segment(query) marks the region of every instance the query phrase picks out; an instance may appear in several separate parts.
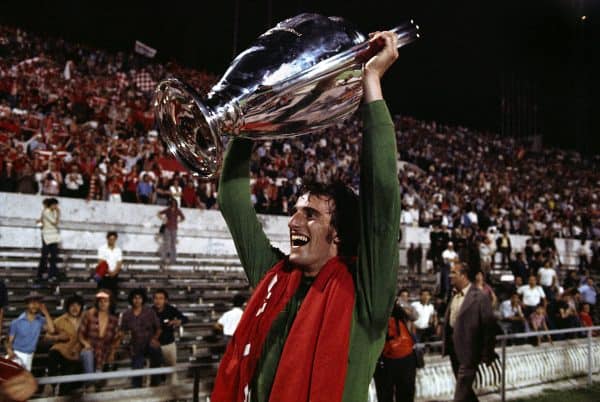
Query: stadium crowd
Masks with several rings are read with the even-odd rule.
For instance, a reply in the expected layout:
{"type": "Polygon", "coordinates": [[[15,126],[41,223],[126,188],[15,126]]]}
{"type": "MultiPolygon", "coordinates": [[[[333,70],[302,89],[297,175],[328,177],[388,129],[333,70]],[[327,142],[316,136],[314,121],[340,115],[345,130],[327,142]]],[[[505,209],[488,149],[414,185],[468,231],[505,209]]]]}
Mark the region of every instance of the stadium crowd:
{"type": "MultiPolygon", "coordinates": [[[[165,150],[157,136],[151,105],[152,88],[161,79],[174,75],[190,83],[203,95],[216,81],[216,76],[170,63],[159,64],[134,53],[112,53],[30,34],[17,29],[1,27],[0,35],[0,190],[111,201],[153,203],[165,205],[172,196],[184,207],[216,209],[216,182],[201,182],[188,174],[165,150]]],[[[528,234],[550,232],[556,237],[600,238],[600,215],[597,171],[600,166],[600,157],[586,158],[577,153],[547,148],[537,150],[527,142],[457,127],[419,121],[405,116],[396,116],[395,121],[400,155],[399,170],[403,207],[402,224],[429,227],[440,222],[451,228],[476,226],[484,229],[493,226],[511,233],[528,234]]],[[[358,188],[358,161],[361,127],[358,119],[350,119],[318,134],[258,143],[251,167],[254,205],[259,213],[286,214],[303,177],[314,177],[321,181],[341,180],[358,188]]]]}

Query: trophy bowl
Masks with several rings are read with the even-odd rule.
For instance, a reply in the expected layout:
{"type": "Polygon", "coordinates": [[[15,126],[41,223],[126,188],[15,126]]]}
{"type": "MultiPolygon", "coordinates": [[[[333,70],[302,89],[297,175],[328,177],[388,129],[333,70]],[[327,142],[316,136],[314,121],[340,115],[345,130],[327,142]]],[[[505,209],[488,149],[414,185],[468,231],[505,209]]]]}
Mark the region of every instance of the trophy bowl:
{"type": "MultiPolygon", "coordinates": [[[[260,36],[252,45],[237,56],[219,81],[204,99],[189,85],[175,78],[169,78],[159,83],[155,91],[153,104],[161,138],[167,149],[188,169],[207,179],[212,178],[219,173],[223,156],[223,136],[238,136],[254,140],[278,138],[309,133],[337,123],[354,113],[362,97],[362,64],[380,49],[366,41],[366,37],[341,18],[305,13],[283,21],[260,36]]],[[[418,26],[412,20],[392,30],[398,35],[398,48],[418,38],[418,26]]]]}

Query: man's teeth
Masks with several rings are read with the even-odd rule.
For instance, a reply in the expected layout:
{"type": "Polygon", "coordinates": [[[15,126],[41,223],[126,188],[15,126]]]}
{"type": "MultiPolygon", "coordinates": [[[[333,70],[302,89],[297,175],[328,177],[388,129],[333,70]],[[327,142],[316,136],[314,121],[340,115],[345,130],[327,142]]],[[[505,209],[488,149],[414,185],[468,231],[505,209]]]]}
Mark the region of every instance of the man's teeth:
{"type": "Polygon", "coordinates": [[[291,240],[293,245],[304,245],[304,244],[308,243],[309,239],[307,236],[294,234],[292,235],[291,236],[291,240]]]}

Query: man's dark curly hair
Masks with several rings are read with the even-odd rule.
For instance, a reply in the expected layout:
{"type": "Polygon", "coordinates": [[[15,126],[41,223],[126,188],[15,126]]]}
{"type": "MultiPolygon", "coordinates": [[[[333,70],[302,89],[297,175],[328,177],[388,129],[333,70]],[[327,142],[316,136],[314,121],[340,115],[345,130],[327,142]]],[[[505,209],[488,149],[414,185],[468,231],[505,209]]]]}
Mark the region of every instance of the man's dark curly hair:
{"type": "Polygon", "coordinates": [[[308,182],[304,183],[299,192],[300,196],[308,193],[313,196],[328,198],[331,202],[331,225],[337,232],[340,242],[338,246],[338,254],[341,256],[351,257],[357,255],[359,238],[359,199],[356,193],[348,186],[340,181],[336,181],[329,184],[314,182],[308,182]]]}
{"type": "Polygon", "coordinates": [[[145,289],[141,288],[135,288],[130,291],[128,297],[128,301],[130,305],[133,305],[133,298],[137,295],[138,295],[142,298],[143,302],[143,304],[146,304],[148,300],[147,299],[147,294],[145,289]]]}

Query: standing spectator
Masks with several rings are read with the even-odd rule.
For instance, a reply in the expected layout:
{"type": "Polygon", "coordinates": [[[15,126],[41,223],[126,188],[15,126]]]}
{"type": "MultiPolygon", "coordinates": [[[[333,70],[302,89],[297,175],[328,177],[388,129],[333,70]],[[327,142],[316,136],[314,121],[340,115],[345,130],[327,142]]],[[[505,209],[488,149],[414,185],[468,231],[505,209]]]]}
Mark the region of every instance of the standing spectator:
{"type": "MultiPolygon", "coordinates": [[[[66,312],[54,321],[55,332],[46,334],[46,339],[54,343],[48,354],[48,369],[49,375],[54,376],[74,374],[79,374],[82,370],[80,359],[81,346],[78,335],[84,303],[83,299],[78,295],[74,295],[66,299],[65,306],[66,312]]],[[[65,383],[60,385],[60,395],[67,395],[78,385],[74,383],[65,383]]]]}
{"type": "Polygon", "coordinates": [[[468,267],[463,263],[453,263],[451,269],[450,278],[456,291],[446,312],[443,339],[443,355],[449,355],[456,382],[454,401],[478,401],[472,386],[480,361],[490,365],[496,357],[494,350],[495,338],[495,322],[489,297],[478,288],[472,284],[467,274],[468,267]]]}
{"type": "Polygon", "coordinates": [[[206,206],[201,202],[196,190],[193,179],[189,179],[186,184],[183,190],[182,197],[182,206],[190,208],[206,208],[206,206]]]}
{"type": "Polygon", "coordinates": [[[597,296],[598,291],[595,285],[592,277],[590,276],[583,285],[578,288],[581,298],[582,303],[586,303],[589,304],[592,311],[595,311],[596,308],[597,296]]]}
{"type": "Polygon", "coordinates": [[[17,193],[34,194],[38,193],[39,186],[32,168],[31,164],[28,162],[26,162],[23,167],[21,172],[17,174],[16,188],[15,190],[17,193]]]}
{"type": "Polygon", "coordinates": [[[407,251],[407,261],[408,269],[409,273],[416,273],[421,276],[422,251],[420,243],[416,248],[414,243],[410,243],[409,249],[407,251]]]}
{"type": "MultiPolygon", "coordinates": [[[[150,358],[150,367],[159,367],[162,363],[162,354],[160,341],[161,329],[161,324],[157,315],[153,309],[145,305],[147,297],[146,293],[143,289],[139,288],[131,291],[128,298],[131,308],[124,312],[122,316],[121,329],[122,333],[129,333],[130,345],[131,363],[132,369],[139,369],[143,368],[146,357],[150,358]]],[[[132,377],[132,386],[138,388],[142,386],[142,377],[132,377]]],[[[151,385],[158,385],[160,382],[160,375],[154,375],[151,379],[151,385]]]]}
{"type": "Polygon", "coordinates": [[[222,315],[215,326],[218,330],[222,331],[225,340],[228,341],[233,335],[242,316],[243,312],[243,307],[246,301],[246,299],[243,295],[237,294],[233,298],[233,307],[222,315]]]}
{"type": "Polygon", "coordinates": [[[535,275],[530,275],[527,285],[523,285],[517,289],[517,293],[522,297],[524,308],[524,313],[527,318],[528,316],[536,310],[537,306],[541,303],[545,303],[546,296],[541,286],[537,285],[537,279],[535,275]]]}
{"type": "Polygon", "coordinates": [[[418,315],[418,318],[413,322],[416,329],[416,335],[419,342],[429,342],[435,334],[435,330],[437,326],[437,315],[434,307],[431,301],[431,292],[426,289],[421,289],[420,294],[420,300],[416,301],[411,304],[418,315]]]}
{"type": "Polygon", "coordinates": [[[158,181],[156,188],[156,204],[159,205],[167,206],[169,201],[171,197],[170,189],[170,185],[167,177],[161,176],[158,181]]]}
{"type": "Polygon", "coordinates": [[[512,250],[510,236],[509,238],[508,230],[504,229],[501,235],[496,239],[497,252],[501,254],[501,268],[505,268],[510,260],[511,250],[512,250]]]}
{"type": "Polygon", "coordinates": [[[487,276],[492,268],[493,250],[492,252],[491,242],[488,236],[484,235],[483,240],[479,244],[479,250],[481,269],[487,276]]]}
{"type": "Polygon", "coordinates": [[[83,348],[80,354],[83,367],[85,373],[91,373],[104,370],[106,364],[111,364],[114,360],[114,355],[121,338],[118,329],[118,317],[110,313],[114,304],[113,294],[107,289],[100,289],[95,296],[95,305],[84,313],[78,332],[78,338],[83,348]]]}
{"type": "Polygon", "coordinates": [[[94,200],[103,200],[105,194],[104,181],[103,176],[100,169],[96,167],[93,173],[90,177],[88,188],[88,193],[86,199],[87,201],[94,200]]]}
{"type": "Polygon", "coordinates": [[[78,198],[82,196],[81,192],[84,184],[84,180],[82,175],[79,171],[79,165],[73,163],[70,168],[71,170],[65,177],[65,196],[74,198],[78,198]]]}
{"type": "Polygon", "coordinates": [[[553,285],[558,279],[556,271],[552,266],[550,261],[548,259],[544,265],[544,266],[538,269],[538,282],[542,287],[547,297],[548,301],[553,301],[554,294],[551,289],[553,285]]]}
{"type": "Polygon", "coordinates": [[[167,264],[174,264],[176,261],[176,248],[178,224],[186,219],[174,198],[169,201],[169,207],[159,212],[158,217],[166,220],[164,229],[163,238],[164,243],[162,249],[161,262],[163,266],[167,264]]]}
{"type": "Polygon", "coordinates": [[[26,310],[17,318],[11,322],[10,327],[9,339],[6,346],[8,358],[16,361],[30,372],[31,370],[34,353],[36,350],[39,337],[43,329],[52,334],[55,330],[53,322],[43,301],[42,295],[34,291],[25,298],[26,310]]]}
{"type": "Polygon", "coordinates": [[[46,195],[58,196],[60,192],[63,182],[63,178],[61,172],[57,168],[55,162],[49,162],[49,169],[39,174],[39,178],[38,181],[41,182],[41,194],[46,195]]]}
{"type": "Polygon", "coordinates": [[[564,289],[568,291],[569,290],[578,288],[580,285],[580,281],[577,275],[577,271],[575,270],[569,270],[563,284],[564,289]]]}
{"type": "Polygon", "coordinates": [[[152,183],[150,175],[145,172],[142,176],[142,180],[138,183],[137,188],[137,200],[139,203],[148,204],[153,203],[154,197],[154,184],[152,183]]]}
{"type": "Polygon", "coordinates": [[[475,280],[474,285],[479,288],[482,292],[488,296],[492,305],[492,309],[496,307],[498,300],[496,295],[494,291],[491,286],[487,283],[484,273],[482,271],[478,271],[475,276],[475,280]]]}
{"type": "Polygon", "coordinates": [[[440,293],[445,300],[450,292],[450,280],[449,275],[451,264],[458,262],[459,257],[457,252],[454,249],[454,245],[452,241],[447,243],[447,248],[443,252],[441,256],[442,257],[442,261],[439,279],[440,289],[440,293]]]}
{"type": "Polygon", "coordinates": [[[171,198],[175,200],[177,202],[177,206],[180,207],[181,205],[181,199],[183,191],[183,190],[179,182],[178,178],[173,178],[171,181],[169,190],[171,198]]]}
{"type": "Polygon", "coordinates": [[[105,262],[108,267],[107,271],[103,277],[98,282],[98,288],[102,288],[109,289],[115,298],[118,293],[118,276],[122,268],[122,250],[115,245],[118,238],[118,233],[111,231],[106,234],[107,243],[98,248],[98,257],[99,261],[98,264],[105,262]]]}
{"type": "MultiPolygon", "coordinates": [[[[154,303],[153,307],[159,319],[161,326],[161,332],[159,340],[161,346],[162,356],[165,363],[170,366],[176,366],[177,362],[177,349],[175,341],[174,331],[189,321],[187,317],[180,312],[177,308],[168,303],[169,298],[166,290],[159,289],[154,292],[154,303]]],[[[170,377],[170,384],[173,385],[177,383],[177,373],[173,373],[170,377]]]]}
{"type": "Polygon", "coordinates": [[[578,249],[577,250],[577,267],[579,270],[579,272],[582,272],[590,267],[590,251],[588,247],[584,236],[582,234],[578,249]]]}
{"type": "Polygon", "coordinates": [[[395,394],[396,401],[414,401],[417,360],[414,348],[416,343],[409,329],[410,313],[396,303],[388,322],[388,329],[386,339],[380,360],[377,365],[374,377],[377,391],[378,402],[393,402],[395,394]]]}
{"type": "Polygon", "coordinates": [[[44,272],[48,272],[48,281],[53,282],[57,281],[58,273],[57,265],[58,251],[58,246],[61,240],[59,229],[58,227],[60,219],[60,210],[58,204],[58,200],[54,198],[46,198],[43,202],[44,207],[39,221],[41,224],[42,244],[41,257],[38,267],[37,280],[42,281],[44,272]],[[49,257],[49,271],[48,268],[48,255],[49,257]]]}
{"type": "Polygon", "coordinates": [[[525,256],[523,252],[516,253],[516,259],[512,263],[512,272],[514,277],[521,277],[524,283],[528,279],[529,273],[527,262],[525,256]]]}

